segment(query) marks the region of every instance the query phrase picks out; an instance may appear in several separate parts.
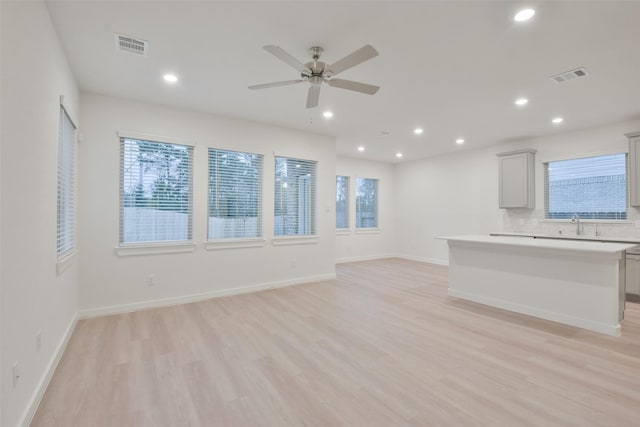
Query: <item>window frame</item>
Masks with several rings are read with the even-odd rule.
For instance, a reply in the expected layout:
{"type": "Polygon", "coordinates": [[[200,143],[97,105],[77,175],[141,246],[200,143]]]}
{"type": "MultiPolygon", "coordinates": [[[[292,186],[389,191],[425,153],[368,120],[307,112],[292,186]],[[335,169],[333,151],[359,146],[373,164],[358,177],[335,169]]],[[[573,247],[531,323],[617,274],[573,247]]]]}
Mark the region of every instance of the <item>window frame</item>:
{"type": "Polygon", "coordinates": [[[207,237],[205,245],[207,249],[223,249],[235,247],[257,247],[262,246],[264,239],[264,197],[263,193],[264,187],[264,155],[260,153],[241,151],[212,147],[207,147],[207,233],[207,237]],[[212,182],[211,175],[211,159],[212,151],[218,151],[256,156],[259,162],[257,182],[255,184],[257,191],[257,228],[258,232],[256,236],[244,237],[212,237],[211,234],[210,222],[212,182]]]}
{"type": "Polygon", "coordinates": [[[195,143],[175,138],[127,131],[118,131],[119,157],[119,236],[116,251],[117,255],[121,256],[155,254],[190,252],[196,249],[193,239],[193,221],[194,187],[193,189],[195,143]],[[125,205],[124,178],[124,140],[130,140],[186,147],[188,155],[188,199],[187,238],[178,240],[155,240],[135,242],[124,242],[124,209],[125,205]]]}
{"type": "Polygon", "coordinates": [[[356,232],[365,233],[369,231],[375,231],[379,230],[380,226],[379,209],[379,178],[369,178],[357,176],[356,178],[355,189],[355,226],[356,232]],[[359,213],[360,207],[358,191],[359,183],[360,180],[365,181],[371,181],[375,183],[374,192],[375,190],[374,209],[374,217],[375,225],[371,226],[363,226],[361,223],[361,219],[359,219],[359,213]]]}
{"type": "MultiPolygon", "coordinates": [[[[273,212],[273,235],[272,244],[277,245],[314,243],[318,240],[318,204],[317,200],[318,174],[318,163],[316,160],[304,159],[289,156],[275,155],[274,153],[273,160],[274,183],[273,192],[274,201],[273,212]],[[278,169],[278,159],[283,159],[288,162],[301,162],[300,164],[307,163],[305,170],[310,167],[313,173],[309,182],[312,185],[307,189],[309,198],[308,199],[310,206],[305,214],[311,219],[307,226],[311,232],[302,234],[299,231],[292,234],[280,234],[277,223],[279,215],[278,212],[278,188],[285,188],[284,184],[279,184],[278,169]]],[[[300,217],[301,214],[299,208],[301,195],[299,191],[295,196],[298,200],[295,213],[294,215],[300,217]]],[[[301,224],[298,222],[296,228],[300,229],[301,224]]],[[[297,182],[295,188],[300,188],[297,182]]],[[[280,189],[280,193],[282,199],[282,190],[280,189]]],[[[301,174],[298,178],[304,178],[301,174]]]]}
{"type": "Polygon", "coordinates": [[[351,190],[350,188],[351,180],[350,176],[342,175],[336,175],[336,227],[335,227],[338,232],[344,232],[350,230],[350,198],[351,190]],[[344,206],[342,212],[338,212],[338,182],[339,178],[344,178],[344,190],[345,194],[344,201],[344,206]],[[338,222],[337,218],[340,213],[344,216],[345,227],[338,227],[338,222]]]}
{"type": "Polygon", "coordinates": [[[56,242],[57,270],[58,274],[65,270],[77,252],[76,237],[76,178],[77,134],[78,126],[64,102],[64,96],[60,96],[59,111],[58,146],[57,171],[57,195],[56,218],[56,242]],[[65,118],[71,128],[71,133],[65,139],[65,118]]]}
{"type": "MultiPolygon", "coordinates": [[[[551,160],[542,161],[543,175],[543,201],[544,221],[549,222],[566,222],[571,218],[549,217],[549,173],[548,168],[550,163],[566,161],[578,160],[616,155],[624,155],[625,159],[625,207],[624,218],[594,218],[587,216],[580,216],[580,221],[587,223],[622,223],[629,222],[629,156],[628,152],[606,152],[602,153],[589,154],[577,157],[567,157],[551,160]]],[[[582,213],[578,212],[579,215],[582,213]]]]}

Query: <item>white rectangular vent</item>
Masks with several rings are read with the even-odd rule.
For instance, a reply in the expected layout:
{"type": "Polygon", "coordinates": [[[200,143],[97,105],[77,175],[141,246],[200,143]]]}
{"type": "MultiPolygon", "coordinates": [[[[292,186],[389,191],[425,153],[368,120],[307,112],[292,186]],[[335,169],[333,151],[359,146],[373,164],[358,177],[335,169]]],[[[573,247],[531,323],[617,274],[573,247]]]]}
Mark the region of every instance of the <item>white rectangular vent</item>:
{"type": "Polygon", "coordinates": [[[115,36],[116,49],[118,50],[143,56],[147,56],[148,52],[148,41],[116,33],[115,36]]]}
{"type": "Polygon", "coordinates": [[[589,72],[583,67],[564,72],[551,76],[550,79],[557,83],[563,83],[571,80],[588,76],[589,72]]]}

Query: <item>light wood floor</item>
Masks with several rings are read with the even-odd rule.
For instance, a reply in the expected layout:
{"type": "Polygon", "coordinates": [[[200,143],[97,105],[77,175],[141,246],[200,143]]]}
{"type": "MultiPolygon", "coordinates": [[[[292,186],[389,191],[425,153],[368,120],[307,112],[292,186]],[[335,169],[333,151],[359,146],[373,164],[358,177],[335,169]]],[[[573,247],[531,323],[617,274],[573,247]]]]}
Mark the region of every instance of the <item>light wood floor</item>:
{"type": "Polygon", "coordinates": [[[446,297],[447,268],[397,259],[338,265],[337,280],[80,321],[31,426],[443,426],[640,426],[640,305],[629,304],[620,339],[446,297]]]}

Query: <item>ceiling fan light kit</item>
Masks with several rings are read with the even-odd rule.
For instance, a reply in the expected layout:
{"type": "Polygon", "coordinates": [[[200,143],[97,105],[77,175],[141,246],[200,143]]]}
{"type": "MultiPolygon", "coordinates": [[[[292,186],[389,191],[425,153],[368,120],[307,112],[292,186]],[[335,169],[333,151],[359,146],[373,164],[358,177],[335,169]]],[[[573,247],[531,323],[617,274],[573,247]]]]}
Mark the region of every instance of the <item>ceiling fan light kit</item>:
{"type": "Polygon", "coordinates": [[[379,90],[378,86],[347,80],[333,78],[338,74],[377,56],[378,52],[371,46],[367,45],[355,51],[331,65],[319,60],[324,48],[317,46],[311,47],[308,51],[313,61],[304,64],[278,46],[272,45],[262,46],[267,51],[300,72],[300,79],[249,86],[249,89],[255,90],[306,82],[310,83],[307,97],[306,108],[316,108],[319,102],[320,89],[323,82],[333,87],[373,95],[379,90]]]}

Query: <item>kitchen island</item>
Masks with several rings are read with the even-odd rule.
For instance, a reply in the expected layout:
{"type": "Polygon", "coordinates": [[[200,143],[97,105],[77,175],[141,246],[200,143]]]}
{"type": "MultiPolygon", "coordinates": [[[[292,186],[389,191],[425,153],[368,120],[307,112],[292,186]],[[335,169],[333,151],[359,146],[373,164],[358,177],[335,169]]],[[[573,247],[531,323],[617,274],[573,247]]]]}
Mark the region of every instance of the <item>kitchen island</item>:
{"type": "Polygon", "coordinates": [[[624,309],[625,251],[634,247],[634,244],[568,240],[540,239],[521,237],[478,235],[441,237],[447,241],[449,248],[449,295],[508,310],[616,336],[620,335],[624,309]]]}

